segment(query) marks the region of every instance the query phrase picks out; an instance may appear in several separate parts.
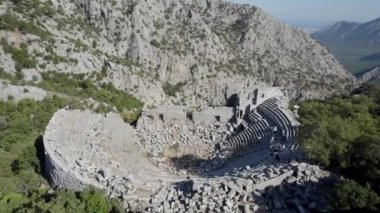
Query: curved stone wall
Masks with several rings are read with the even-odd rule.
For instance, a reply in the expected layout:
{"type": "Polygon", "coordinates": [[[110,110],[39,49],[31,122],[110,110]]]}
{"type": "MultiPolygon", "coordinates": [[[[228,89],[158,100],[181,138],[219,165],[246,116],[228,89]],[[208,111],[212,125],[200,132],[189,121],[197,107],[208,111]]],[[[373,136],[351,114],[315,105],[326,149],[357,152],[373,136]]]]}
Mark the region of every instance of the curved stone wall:
{"type": "Polygon", "coordinates": [[[69,170],[65,170],[64,167],[51,158],[49,154],[46,151],[45,156],[45,166],[49,180],[53,185],[55,187],[61,187],[68,188],[79,191],[80,190],[84,189],[87,185],[88,184],[84,183],[82,178],[75,174],[70,172],[69,170]]]}
{"type": "Polygon", "coordinates": [[[111,113],[106,115],[96,114],[89,111],[72,111],[63,109],[55,113],[48,126],[44,136],[44,140],[47,174],[50,179],[52,184],[61,187],[70,188],[76,190],[80,190],[89,184],[104,189],[114,196],[119,196],[134,193],[139,190],[146,191],[154,191],[160,188],[163,180],[168,182],[178,180],[183,178],[159,169],[151,163],[143,152],[139,144],[135,129],[124,122],[118,114],[111,113]]]}
{"type": "Polygon", "coordinates": [[[283,151],[295,150],[293,148],[295,141],[296,131],[299,124],[294,118],[293,114],[283,107],[281,102],[275,98],[271,98],[262,102],[254,109],[247,113],[241,124],[242,131],[234,135],[223,142],[221,146],[222,150],[233,151],[233,154],[238,155],[242,155],[248,152],[253,152],[268,151],[272,145],[277,145],[282,147],[283,151]]]}

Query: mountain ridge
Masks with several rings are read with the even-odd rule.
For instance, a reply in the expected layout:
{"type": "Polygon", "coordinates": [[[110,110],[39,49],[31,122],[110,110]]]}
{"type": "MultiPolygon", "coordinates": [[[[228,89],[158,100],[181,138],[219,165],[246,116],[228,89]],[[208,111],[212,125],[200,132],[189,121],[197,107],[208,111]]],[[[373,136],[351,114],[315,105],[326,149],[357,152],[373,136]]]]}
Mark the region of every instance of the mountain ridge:
{"type": "MultiPolygon", "coordinates": [[[[22,10],[22,3],[14,3],[6,1],[7,12],[20,19],[20,23],[33,13],[40,12],[44,15],[32,19],[32,23],[43,30],[38,35],[22,30],[18,41],[14,40],[16,31],[2,29],[0,36],[7,39],[9,43],[28,43],[27,52],[36,59],[36,64],[33,68],[40,74],[49,70],[68,73],[82,73],[89,74],[104,71],[105,77],[102,81],[112,82],[116,87],[130,91],[148,104],[180,104],[193,105],[202,104],[223,105],[225,93],[250,90],[252,85],[261,86],[279,86],[284,88],[291,98],[322,98],[346,91],[352,85],[353,79],[326,49],[313,40],[304,32],[282,24],[257,7],[226,2],[221,0],[143,1],[116,1],[110,2],[99,0],[92,1],[78,0],[74,1],[54,0],[50,2],[40,2],[43,6],[35,5],[31,8],[42,8],[42,12],[36,9],[22,10]],[[57,12],[55,17],[50,13],[44,14],[45,8],[57,12]],[[176,91],[168,93],[164,91],[168,88],[176,91]],[[48,43],[42,36],[49,37],[48,43]],[[336,82],[340,83],[337,88],[336,82]]],[[[0,57],[5,61],[3,69],[11,73],[17,73],[9,53],[1,53],[0,57]]]]}
{"type": "Polygon", "coordinates": [[[328,40],[335,41],[349,41],[357,43],[367,42],[370,43],[376,43],[380,42],[380,17],[371,21],[364,23],[351,22],[343,21],[338,22],[318,31],[313,33],[312,36],[316,38],[321,41],[330,41],[328,40]]]}
{"type": "Polygon", "coordinates": [[[373,68],[362,72],[357,74],[355,74],[355,76],[359,82],[379,82],[380,80],[380,66],[378,66],[373,68]]]}
{"type": "MultiPolygon", "coordinates": [[[[323,36],[323,34],[335,34],[340,33],[338,34],[343,34],[347,33],[348,29],[352,29],[361,24],[357,22],[340,21],[323,28],[313,33],[312,34],[312,35],[317,37],[319,36],[323,36]],[[337,31],[339,32],[336,32],[337,31]]],[[[324,36],[328,36],[330,35],[326,35],[324,36]]]]}
{"type": "Polygon", "coordinates": [[[380,64],[380,60],[377,59],[376,54],[380,52],[380,17],[371,21],[365,23],[347,22],[338,22],[314,33],[311,36],[323,45],[327,47],[344,66],[348,70],[353,73],[358,73],[369,69],[380,64]]]}

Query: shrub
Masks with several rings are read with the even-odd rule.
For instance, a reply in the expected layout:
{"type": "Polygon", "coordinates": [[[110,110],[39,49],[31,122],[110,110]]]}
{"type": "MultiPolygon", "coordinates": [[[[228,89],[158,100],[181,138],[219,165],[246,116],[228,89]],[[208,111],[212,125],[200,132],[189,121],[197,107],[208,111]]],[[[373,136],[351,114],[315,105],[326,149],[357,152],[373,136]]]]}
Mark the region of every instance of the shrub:
{"type": "Polygon", "coordinates": [[[357,211],[362,210],[377,210],[376,206],[380,204],[380,200],[379,196],[375,193],[368,187],[364,187],[354,181],[350,180],[345,180],[339,183],[338,183],[334,190],[334,196],[333,205],[335,209],[340,211],[355,210],[357,211]]]}
{"type": "MultiPolygon", "coordinates": [[[[36,60],[33,58],[29,57],[27,50],[27,46],[25,44],[21,44],[21,45],[20,49],[14,48],[12,46],[11,51],[12,57],[16,62],[18,64],[15,64],[19,66],[22,68],[35,68],[37,64],[36,60]]],[[[15,70],[19,70],[21,69],[17,69],[15,70]]]]}
{"type": "Polygon", "coordinates": [[[44,16],[53,17],[53,16],[55,12],[50,1],[43,1],[45,2],[38,0],[12,0],[15,6],[14,9],[19,13],[25,14],[30,18],[35,19],[39,17],[44,16]]]}
{"type": "Polygon", "coordinates": [[[23,43],[24,44],[21,44],[19,49],[14,47],[13,46],[8,44],[8,42],[4,39],[2,39],[1,42],[2,45],[4,50],[6,53],[10,53],[12,55],[12,59],[15,60],[16,64],[16,67],[15,67],[17,71],[21,71],[21,69],[26,68],[35,68],[37,64],[37,62],[34,58],[29,56],[28,54],[27,45],[23,43]]]}
{"type": "Polygon", "coordinates": [[[74,42],[74,44],[76,49],[80,51],[86,51],[88,50],[88,46],[82,42],[78,39],[74,42]]]}
{"type": "Polygon", "coordinates": [[[54,62],[52,63],[57,64],[63,62],[69,63],[68,62],[70,61],[67,58],[57,55],[55,51],[54,52],[54,48],[53,45],[49,44],[50,45],[46,46],[46,51],[48,54],[44,56],[44,60],[54,62]]]}
{"type": "MultiPolygon", "coordinates": [[[[350,176],[363,183],[369,182],[373,187],[380,187],[380,135],[364,135],[355,140],[350,156],[350,166],[348,170],[350,176]]],[[[375,189],[380,193],[380,188],[375,189]]]]}
{"type": "Polygon", "coordinates": [[[5,72],[3,68],[0,68],[0,79],[13,80],[14,78],[14,76],[12,74],[5,72]]]}
{"type": "Polygon", "coordinates": [[[101,103],[101,104],[98,105],[94,110],[95,113],[106,113],[111,111],[112,109],[111,107],[106,105],[106,104],[101,103]]]}
{"type": "Polygon", "coordinates": [[[158,31],[163,28],[164,24],[157,21],[153,23],[154,26],[157,31],[158,31]]]}
{"type": "Polygon", "coordinates": [[[19,193],[13,192],[14,193],[9,193],[1,197],[0,202],[0,209],[5,212],[12,212],[16,209],[28,203],[30,201],[25,196],[19,193]]]}
{"type": "Polygon", "coordinates": [[[84,200],[85,204],[85,211],[88,212],[100,212],[105,213],[110,212],[111,208],[112,208],[110,202],[106,199],[102,193],[93,189],[91,189],[81,193],[81,198],[84,200]]]}
{"type": "Polygon", "coordinates": [[[171,83],[168,83],[168,82],[164,84],[163,87],[162,87],[166,95],[172,96],[176,96],[176,93],[180,92],[186,84],[186,82],[180,82],[174,85],[169,84],[171,83]]]}
{"type": "Polygon", "coordinates": [[[92,45],[93,50],[94,49],[97,48],[97,44],[96,40],[93,40],[92,45]]]}
{"type": "Polygon", "coordinates": [[[124,111],[120,113],[120,114],[124,121],[128,123],[132,123],[138,120],[138,119],[141,115],[141,111],[139,110],[135,111],[131,111],[125,110],[124,111]]]}
{"type": "Polygon", "coordinates": [[[8,95],[7,100],[10,101],[14,100],[14,96],[10,95],[8,95]]]}
{"type": "Polygon", "coordinates": [[[27,22],[22,20],[18,17],[12,13],[8,12],[0,16],[0,30],[15,30],[16,28],[20,30],[21,32],[26,34],[27,33],[36,35],[40,37],[45,40],[46,39],[52,35],[47,31],[40,27],[36,25],[31,21],[27,22]]]}
{"type": "Polygon", "coordinates": [[[6,117],[4,116],[0,116],[0,132],[5,130],[7,128],[7,124],[6,117]]]}
{"type": "Polygon", "coordinates": [[[152,45],[157,48],[160,48],[161,45],[160,44],[157,40],[153,39],[150,43],[152,45]]]}
{"type": "MultiPolygon", "coordinates": [[[[110,83],[106,83],[96,84],[89,79],[86,79],[84,74],[69,75],[62,73],[51,72],[47,72],[42,74],[43,81],[37,85],[42,88],[49,91],[53,91],[63,93],[72,96],[83,98],[92,98],[100,103],[104,103],[111,106],[115,106],[120,113],[125,109],[129,110],[136,109],[141,109],[144,104],[128,93],[117,89],[110,83]]],[[[111,107],[99,106],[98,112],[109,111],[111,107]]]]}

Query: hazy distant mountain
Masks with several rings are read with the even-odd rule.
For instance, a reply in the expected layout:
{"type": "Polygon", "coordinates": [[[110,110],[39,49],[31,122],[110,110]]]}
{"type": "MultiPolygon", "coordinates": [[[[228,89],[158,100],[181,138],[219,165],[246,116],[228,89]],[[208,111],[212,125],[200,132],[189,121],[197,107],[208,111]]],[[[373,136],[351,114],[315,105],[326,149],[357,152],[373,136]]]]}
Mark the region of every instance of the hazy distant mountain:
{"type": "Polygon", "coordinates": [[[355,44],[362,44],[370,46],[376,44],[380,44],[380,18],[379,18],[367,23],[344,22],[346,21],[339,22],[329,26],[323,29],[312,34],[314,38],[316,38],[322,42],[352,42],[355,44]]]}
{"type": "Polygon", "coordinates": [[[359,82],[370,82],[379,83],[380,81],[380,66],[373,68],[359,73],[355,75],[355,76],[359,82]]]}
{"type": "Polygon", "coordinates": [[[361,60],[372,61],[376,60],[380,60],[380,52],[379,52],[369,55],[366,56],[361,59],[361,60]]]}
{"type": "Polygon", "coordinates": [[[380,18],[366,23],[344,22],[346,21],[338,22],[312,34],[312,37],[316,39],[321,43],[329,48],[342,64],[351,72],[357,73],[375,66],[380,65],[380,18]]]}
{"type": "Polygon", "coordinates": [[[341,21],[329,26],[322,29],[313,33],[313,37],[317,38],[321,41],[326,41],[335,40],[333,41],[341,40],[345,40],[350,33],[358,26],[361,24],[355,22],[351,22],[341,21]]]}
{"type": "Polygon", "coordinates": [[[319,21],[301,20],[285,20],[284,22],[298,28],[300,28],[311,34],[323,28],[329,24],[330,24],[329,22],[319,21]]]}

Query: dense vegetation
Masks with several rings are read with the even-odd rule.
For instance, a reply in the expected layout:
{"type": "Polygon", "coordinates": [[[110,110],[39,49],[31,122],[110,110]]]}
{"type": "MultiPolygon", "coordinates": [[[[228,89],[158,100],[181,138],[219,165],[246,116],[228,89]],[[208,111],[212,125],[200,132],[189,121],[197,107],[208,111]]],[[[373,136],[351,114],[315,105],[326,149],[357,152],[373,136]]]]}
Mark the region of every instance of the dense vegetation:
{"type": "Polygon", "coordinates": [[[3,38],[2,38],[0,43],[5,53],[10,53],[12,56],[12,58],[15,62],[15,69],[19,72],[24,68],[28,69],[29,68],[35,68],[37,64],[37,62],[34,58],[29,56],[26,44],[22,43],[20,46],[20,48],[16,48],[12,45],[8,44],[8,42],[3,38]]]}
{"type": "Polygon", "coordinates": [[[369,57],[380,50],[379,45],[374,45],[371,47],[367,47],[366,45],[362,45],[352,46],[346,43],[344,44],[330,43],[325,44],[329,49],[344,67],[349,71],[354,74],[367,70],[379,65],[379,60],[377,59],[369,60],[368,56],[369,57]]]}
{"type": "Polygon", "coordinates": [[[12,31],[16,29],[20,30],[22,33],[27,34],[33,34],[45,39],[49,38],[50,34],[50,33],[40,26],[36,25],[35,22],[22,20],[20,17],[15,14],[10,12],[6,12],[6,13],[0,16],[0,30],[8,30],[12,31]]]}
{"type": "Polygon", "coordinates": [[[10,102],[0,102],[0,208],[0,212],[107,212],[119,209],[116,204],[106,199],[101,192],[91,189],[81,192],[75,192],[68,190],[63,190],[51,191],[50,187],[42,175],[44,169],[42,164],[43,154],[41,135],[54,112],[63,107],[69,105],[74,108],[78,108],[81,104],[74,99],[72,100],[55,97],[51,97],[39,102],[29,99],[22,100],[18,103],[10,102]]]}
{"type": "Polygon", "coordinates": [[[60,95],[65,95],[82,99],[93,99],[100,104],[96,104],[87,101],[86,107],[92,109],[98,113],[103,113],[112,111],[115,109],[119,112],[125,122],[132,123],[136,121],[140,116],[143,104],[142,102],[127,92],[118,89],[111,83],[101,83],[107,72],[103,70],[99,73],[90,75],[82,74],[71,74],[52,72],[48,72],[42,73],[42,81],[38,83],[30,82],[26,82],[22,79],[23,77],[21,72],[17,72],[16,76],[6,73],[4,70],[0,69],[0,79],[4,79],[9,81],[13,84],[20,85],[18,84],[25,85],[25,84],[39,87],[47,91],[54,92],[60,95]]]}
{"type": "Polygon", "coordinates": [[[365,85],[354,91],[350,97],[344,98],[335,98],[331,100],[323,101],[308,101],[301,104],[300,116],[302,125],[300,129],[300,142],[307,156],[311,159],[335,171],[341,172],[341,174],[347,178],[336,186],[335,193],[335,198],[333,204],[337,210],[371,210],[380,209],[380,98],[380,86],[365,85]]]}
{"type": "Polygon", "coordinates": [[[78,74],[70,75],[63,73],[51,72],[47,72],[42,74],[43,81],[36,86],[38,86],[46,90],[65,94],[76,97],[83,98],[92,98],[98,102],[108,104],[117,108],[117,110],[121,112],[126,109],[126,110],[141,109],[143,104],[137,99],[131,95],[126,92],[117,89],[110,83],[96,83],[89,78],[84,74],[78,74]]]}
{"type": "Polygon", "coordinates": [[[162,87],[166,95],[175,97],[177,93],[182,91],[184,86],[186,85],[186,82],[180,82],[174,85],[171,84],[167,82],[168,83],[165,83],[162,87]]]}

